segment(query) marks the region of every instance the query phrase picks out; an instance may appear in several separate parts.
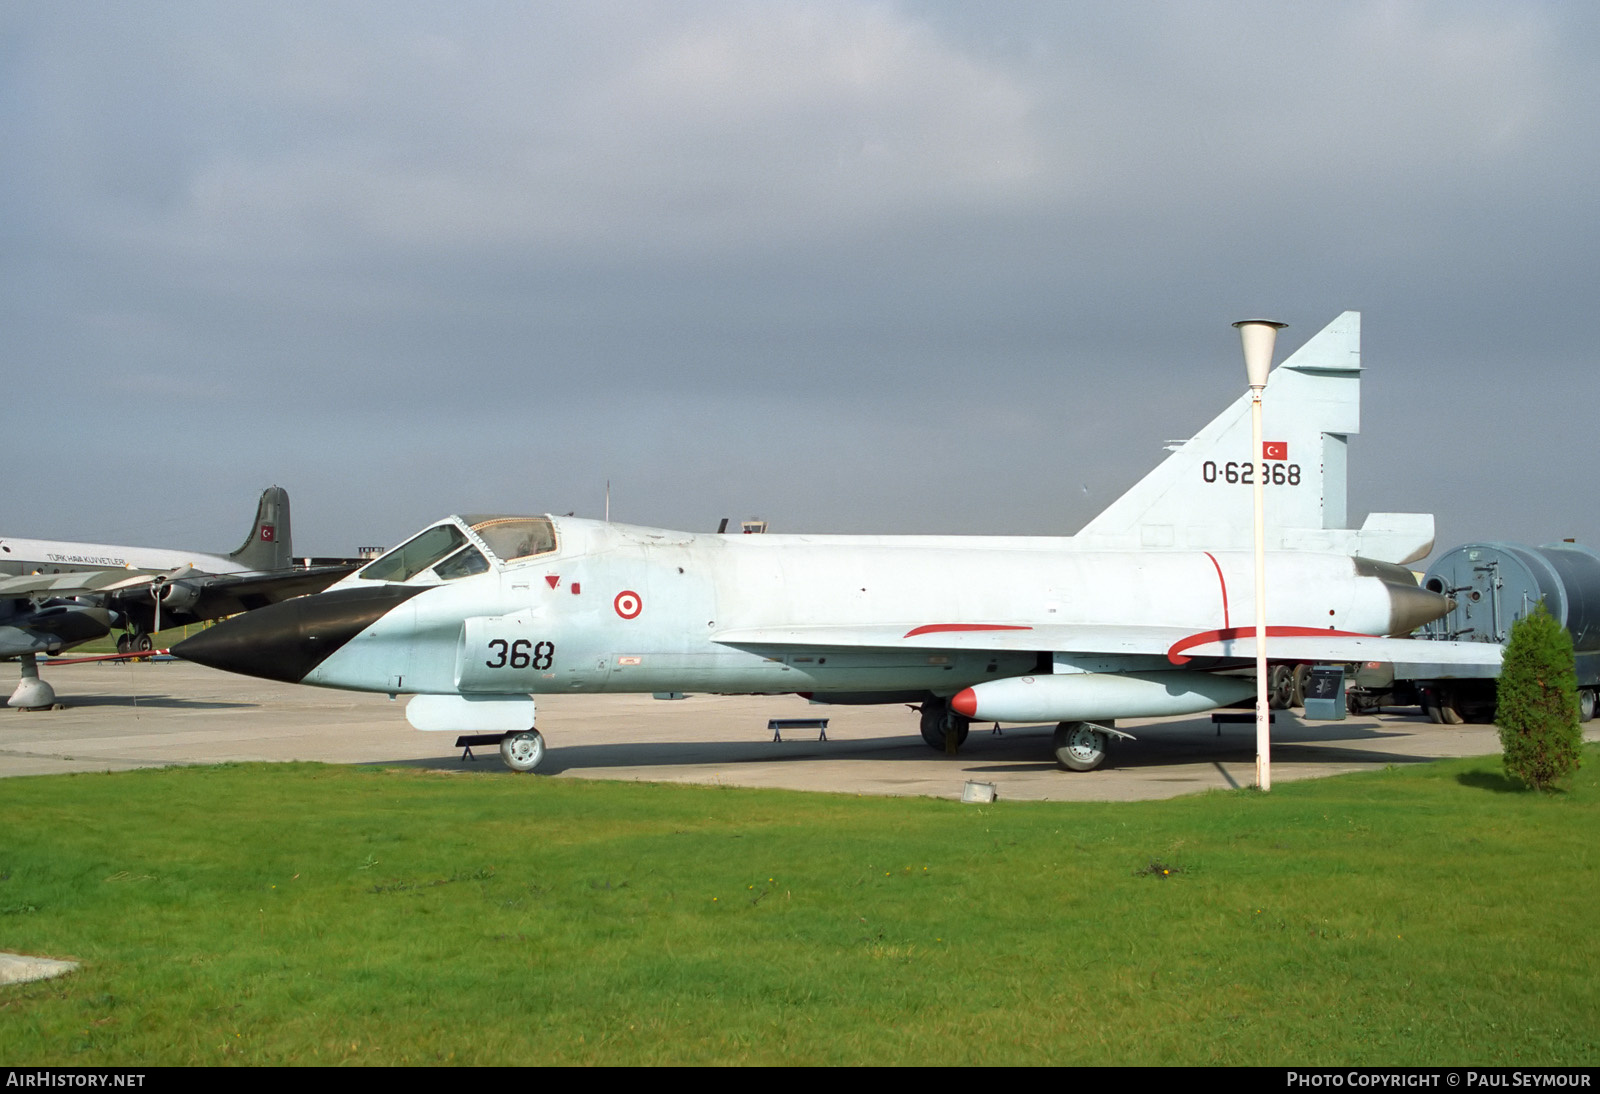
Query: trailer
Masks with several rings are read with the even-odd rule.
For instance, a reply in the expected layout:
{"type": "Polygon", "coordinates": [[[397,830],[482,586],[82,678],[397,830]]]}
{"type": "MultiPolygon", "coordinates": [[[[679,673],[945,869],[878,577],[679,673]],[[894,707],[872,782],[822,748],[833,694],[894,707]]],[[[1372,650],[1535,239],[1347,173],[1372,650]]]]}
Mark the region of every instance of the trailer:
{"type": "Polygon", "coordinates": [[[1418,660],[1386,666],[1366,665],[1358,671],[1349,698],[1353,710],[1407,701],[1408,691],[1432,721],[1444,724],[1494,721],[1501,652],[1515,622],[1529,615],[1540,602],[1573,637],[1582,722],[1592,720],[1600,697],[1600,553],[1573,542],[1537,546],[1509,543],[1472,543],[1442,554],[1422,577],[1423,588],[1452,597],[1452,611],[1418,631],[1418,660]],[[1447,667],[1426,661],[1426,640],[1482,642],[1486,647],[1482,664],[1447,667]]]}

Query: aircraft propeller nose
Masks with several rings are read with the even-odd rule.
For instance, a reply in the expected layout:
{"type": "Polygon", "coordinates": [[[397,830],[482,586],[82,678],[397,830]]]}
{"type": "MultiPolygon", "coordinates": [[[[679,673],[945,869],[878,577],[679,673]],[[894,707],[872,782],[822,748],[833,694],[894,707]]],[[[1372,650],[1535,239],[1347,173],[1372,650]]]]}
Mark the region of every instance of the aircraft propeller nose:
{"type": "Polygon", "coordinates": [[[424,590],[419,586],[386,585],[339,590],[304,596],[259,608],[219,623],[171,647],[172,655],[213,668],[296,684],[351,639],[400,604],[424,590]]]}

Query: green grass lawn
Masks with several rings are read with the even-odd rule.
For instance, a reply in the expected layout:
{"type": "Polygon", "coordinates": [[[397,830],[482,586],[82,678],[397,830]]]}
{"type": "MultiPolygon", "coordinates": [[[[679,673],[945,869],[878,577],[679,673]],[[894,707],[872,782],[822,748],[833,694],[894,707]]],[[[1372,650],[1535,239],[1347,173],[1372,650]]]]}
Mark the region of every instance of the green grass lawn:
{"type": "Polygon", "coordinates": [[[1511,786],[1494,757],[1140,804],[961,804],[937,801],[311,765],[242,765],[0,780],[0,949],[81,960],[85,967],[64,979],[0,988],[0,1064],[431,1063],[705,1063],[1595,1064],[1600,1061],[1600,943],[1596,939],[1600,749],[1563,793],[1539,797],[1511,786]]]}

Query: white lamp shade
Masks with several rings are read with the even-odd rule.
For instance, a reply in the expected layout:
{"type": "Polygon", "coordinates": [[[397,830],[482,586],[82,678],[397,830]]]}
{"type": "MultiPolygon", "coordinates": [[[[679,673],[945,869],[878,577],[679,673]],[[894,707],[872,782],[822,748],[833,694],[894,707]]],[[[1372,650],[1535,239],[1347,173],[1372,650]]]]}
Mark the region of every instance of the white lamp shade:
{"type": "Polygon", "coordinates": [[[1288,324],[1269,320],[1258,319],[1235,322],[1234,326],[1240,329],[1249,387],[1260,388],[1265,386],[1271,365],[1277,331],[1288,324]]]}

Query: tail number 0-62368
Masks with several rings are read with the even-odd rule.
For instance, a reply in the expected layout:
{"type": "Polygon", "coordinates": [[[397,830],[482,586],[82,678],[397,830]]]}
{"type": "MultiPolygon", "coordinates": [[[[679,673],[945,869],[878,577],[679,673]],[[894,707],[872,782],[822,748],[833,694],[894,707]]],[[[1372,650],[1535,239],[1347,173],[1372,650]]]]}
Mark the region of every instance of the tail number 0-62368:
{"type": "MultiPolygon", "coordinates": [[[[1205,483],[1215,483],[1220,479],[1229,484],[1253,485],[1256,464],[1246,461],[1240,462],[1230,461],[1219,466],[1216,462],[1207,460],[1202,465],[1202,478],[1205,483]]],[[[1301,469],[1299,464],[1270,461],[1260,463],[1263,485],[1281,485],[1298,486],[1301,481],[1301,469]]]]}
{"type": "Polygon", "coordinates": [[[530,667],[541,670],[550,668],[553,661],[554,643],[547,641],[532,642],[525,639],[519,639],[512,642],[502,639],[495,639],[488,642],[490,650],[498,649],[498,659],[485,662],[486,667],[522,669],[530,667]]]}

